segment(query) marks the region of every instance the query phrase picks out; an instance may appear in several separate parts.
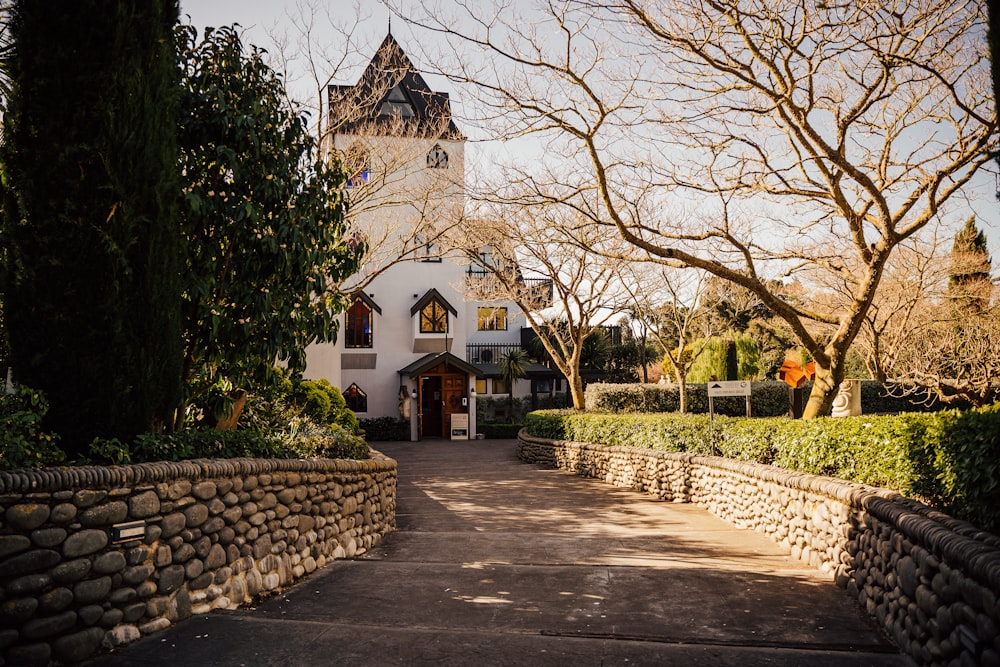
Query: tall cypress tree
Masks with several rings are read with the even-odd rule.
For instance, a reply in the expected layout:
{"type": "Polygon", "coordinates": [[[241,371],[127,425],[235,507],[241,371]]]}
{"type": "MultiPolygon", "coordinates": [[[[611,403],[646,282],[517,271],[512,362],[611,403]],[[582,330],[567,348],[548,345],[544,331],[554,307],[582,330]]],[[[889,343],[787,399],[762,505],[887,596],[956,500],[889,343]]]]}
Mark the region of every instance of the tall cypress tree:
{"type": "Polygon", "coordinates": [[[991,259],[988,252],[985,234],[976,226],[974,218],[970,217],[963,228],[955,236],[951,255],[952,259],[949,287],[954,305],[961,311],[981,312],[988,306],[991,265],[991,259]]]}
{"type": "Polygon", "coordinates": [[[80,454],[94,436],[128,438],[168,422],[179,400],[181,351],[179,266],[182,239],[177,220],[178,164],[176,143],[179,73],[172,32],[178,16],[177,0],[47,0],[16,0],[10,23],[13,51],[8,62],[10,89],[0,156],[5,170],[3,238],[7,253],[3,274],[4,310],[16,380],[47,392],[51,405],[48,427],[61,435],[68,450],[80,454]]]}

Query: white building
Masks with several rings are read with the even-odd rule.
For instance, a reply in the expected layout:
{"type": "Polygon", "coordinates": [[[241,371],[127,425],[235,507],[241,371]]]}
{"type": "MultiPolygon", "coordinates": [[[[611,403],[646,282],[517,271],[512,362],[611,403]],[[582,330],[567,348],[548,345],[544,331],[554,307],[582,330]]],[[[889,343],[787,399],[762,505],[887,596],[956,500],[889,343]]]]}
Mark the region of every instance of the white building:
{"type": "MultiPolygon", "coordinates": [[[[476,398],[490,394],[507,395],[507,389],[496,376],[499,358],[507,348],[521,346],[523,318],[512,304],[468,302],[464,295],[466,281],[478,279],[477,271],[465,260],[451,255],[436,242],[441,229],[464,208],[464,136],[453,122],[448,94],[432,92],[390,32],[355,86],[330,86],[332,146],[351,172],[350,193],[358,227],[362,229],[373,250],[356,283],[364,288],[354,292],[335,344],[315,345],[308,350],[305,378],[326,378],[339,387],[358,418],[390,416],[409,419],[411,438],[440,437],[462,438],[476,433],[476,398]]],[[[534,390],[552,391],[551,372],[535,364],[532,379],[520,381],[514,395],[524,396],[534,390]]]]}

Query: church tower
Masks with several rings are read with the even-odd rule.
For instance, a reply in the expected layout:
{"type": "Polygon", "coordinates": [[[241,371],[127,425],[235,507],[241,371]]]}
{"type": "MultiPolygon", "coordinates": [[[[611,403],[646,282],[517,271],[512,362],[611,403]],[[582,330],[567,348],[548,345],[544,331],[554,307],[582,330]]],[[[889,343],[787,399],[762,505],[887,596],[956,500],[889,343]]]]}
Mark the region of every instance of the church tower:
{"type": "Polygon", "coordinates": [[[352,296],[335,344],[314,346],[309,350],[305,377],[326,378],[339,388],[359,418],[392,417],[409,422],[410,439],[460,436],[475,432],[475,382],[480,369],[464,360],[469,322],[475,328],[475,308],[468,305],[460,291],[467,266],[461,258],[448,256],[442,238],[464,209],[464,136],[453,121],[448,93],[432,91],[390,31],[355,85],[331,85],[328,90],[329,114],[323,146],[330,158],[342,161],[348,173],[349,220],[353,231],[369,248],[365,266],[343,289],[352,296]]]}

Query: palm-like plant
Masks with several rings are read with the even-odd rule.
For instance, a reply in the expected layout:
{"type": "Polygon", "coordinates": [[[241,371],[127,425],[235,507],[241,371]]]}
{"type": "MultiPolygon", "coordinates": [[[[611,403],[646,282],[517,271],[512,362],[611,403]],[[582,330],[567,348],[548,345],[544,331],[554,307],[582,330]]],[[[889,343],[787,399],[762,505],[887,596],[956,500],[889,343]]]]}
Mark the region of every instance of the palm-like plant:
{"type": "Polygon", "coordinates": [[[529,361],[529,357],[526,351],[519,348],[508,350],[500,359],[498,369],[500,377],[507,385],[509,393],[509,420],[512,424],[514,420],[514,406],[513,401],[514,385],[516,381],[526,376],[527,368],[529,361]]]}

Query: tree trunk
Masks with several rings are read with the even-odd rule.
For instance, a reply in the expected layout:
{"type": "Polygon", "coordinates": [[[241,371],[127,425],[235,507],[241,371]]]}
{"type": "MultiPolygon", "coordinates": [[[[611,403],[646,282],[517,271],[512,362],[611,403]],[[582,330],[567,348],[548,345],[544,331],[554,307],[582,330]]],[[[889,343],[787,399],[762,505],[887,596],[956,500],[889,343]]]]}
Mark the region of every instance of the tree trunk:
{"type": "Polygon", "coordinates": [[[583,386],[582,377],[577,373],[573,373],[568,379],[568,383],[570,388],[573,404],[573,408],[577,410],[585,410],[585,395],[583,386]]]}
{"type": "Polygon", "coordinates": [[[843,379],[844,372],[843,363],[833,364],[833,368],[821,367],[817,362],[816,369],[816,376],[806,405],[803,412],[802,419],[809,419],[821,416],[828,416],[831,412],[833,403],[840,383],[843,379]]]}
{"type": "Polygon", "coordinates": [[[677,374],[679,393],[679,412],[684,415],[687,411],[687,389],[686,374],[682,373],[677,374]]]}

